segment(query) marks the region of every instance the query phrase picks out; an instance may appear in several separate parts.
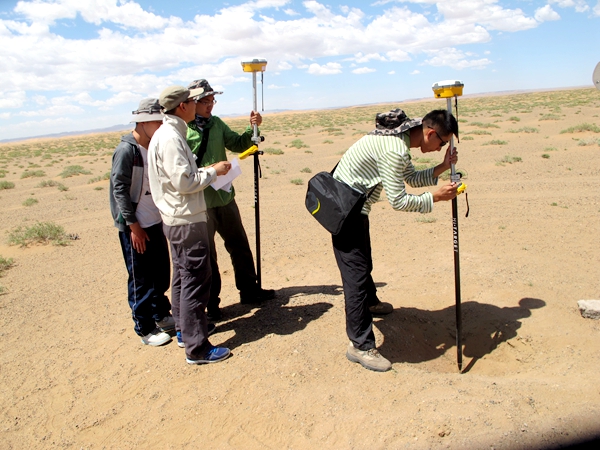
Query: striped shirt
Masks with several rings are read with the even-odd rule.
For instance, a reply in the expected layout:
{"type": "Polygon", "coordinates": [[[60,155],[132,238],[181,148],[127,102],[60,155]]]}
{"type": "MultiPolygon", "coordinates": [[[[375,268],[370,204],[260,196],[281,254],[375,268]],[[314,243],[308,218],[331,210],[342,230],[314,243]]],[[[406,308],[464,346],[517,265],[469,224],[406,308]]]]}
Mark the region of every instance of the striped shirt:
{"type": "Polygon", "coordinates": [[[436,185],[439,178],[433,178],[433,168],[416,171],[411,161],[409,133],[405,133],[397,137],[390,136],[366,135],[353,144],[345,153],[341,159],[334,173],[334,178],[366,194],[375,186],[374,190],[363,207],[361,213],[368,215],[371,209],[371,205],[378,201],[384,188],[389,202],[394,209],[403,211],[427,213],[431,212],[433,208],[433,196],[429,191],[419,195],[406,194],[405,183],[412,187],[420,187],[436,185]]]}

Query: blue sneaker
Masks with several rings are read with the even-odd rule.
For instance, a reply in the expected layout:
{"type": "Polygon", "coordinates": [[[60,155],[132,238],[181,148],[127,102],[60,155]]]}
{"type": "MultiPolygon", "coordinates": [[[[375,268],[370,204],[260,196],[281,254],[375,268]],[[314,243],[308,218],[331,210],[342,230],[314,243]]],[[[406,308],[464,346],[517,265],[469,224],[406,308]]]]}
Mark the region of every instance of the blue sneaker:
{"type": "MultiPolygon", "coordinates": [[[[176,333],[177,341],[177,345],[181,348],[185,348],[185,345],[182,339],[181,331],[177,331],[176,333]]],[[[208,336],[212,335],[216,330],[216,326],[214,324],[210,323],[208,325],[208,336]]]]}
{"type": "Polygon", "coordinates": [[[186,357],[186,362],[189,364],[203,364],[219,362],[224,360],[230,356],[230,351],[228,348],[222,347],[211,346],[205,355],[201,359],[193,360],[186,357]]]}
{"type": "Polygon", "coordinates": [[[184,342],[183,342],[181,333],[182,332],[178,331],[176,332],[177,344],[180,348],[184,348],[185,346],[184,342]]]}

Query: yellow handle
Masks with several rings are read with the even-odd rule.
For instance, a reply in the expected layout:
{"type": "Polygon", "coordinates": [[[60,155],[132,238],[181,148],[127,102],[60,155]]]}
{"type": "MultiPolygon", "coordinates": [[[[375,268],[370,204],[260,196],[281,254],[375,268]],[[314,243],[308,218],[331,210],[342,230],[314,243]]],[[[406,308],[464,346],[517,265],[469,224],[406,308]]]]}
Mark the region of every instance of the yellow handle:
{"type": "Polygon", "coordinates": [[[239,155],[239,159],[241,160],[257,152],[258,150],[258,146],[254,145],[239,155]]]}
{"type": "Polygon", "coordinates": [[[467,188],[466,184],[462,183],[461,184],[457,189],[457,195],[459,195],[463,193],[466,189],[467,188]]]}

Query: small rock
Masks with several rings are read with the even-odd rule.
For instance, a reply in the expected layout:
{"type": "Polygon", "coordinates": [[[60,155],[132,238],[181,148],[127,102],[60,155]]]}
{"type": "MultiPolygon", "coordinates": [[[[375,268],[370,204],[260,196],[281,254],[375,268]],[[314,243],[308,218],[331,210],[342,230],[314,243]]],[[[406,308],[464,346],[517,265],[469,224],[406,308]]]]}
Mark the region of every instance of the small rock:
{"type": "Polygon", "coordinates": [[[600,319],[600,300],[580,300],[577,302],[581,315],[585,318],[596,319],[600,319]]]}

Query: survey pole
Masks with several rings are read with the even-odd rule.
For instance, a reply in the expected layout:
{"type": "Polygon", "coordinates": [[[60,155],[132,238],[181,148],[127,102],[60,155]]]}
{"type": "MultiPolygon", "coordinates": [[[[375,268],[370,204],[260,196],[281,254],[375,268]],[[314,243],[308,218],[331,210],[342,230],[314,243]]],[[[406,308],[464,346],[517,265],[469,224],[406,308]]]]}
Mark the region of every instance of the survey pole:
{"type": "MultiPolygon", "coordinates": [[[[258,135],[258,128],[257,124],[253,124],[253,134],[252,141],[254,145],[240,155],[240,160],[252,154],[254,157],[254,195],[255,217],[256,253],[256,262],[257,284],[259,291],[262,289],[261,264],[260,227],[259,181],[261,175],[260,170],[259,156],[264,153],[258,149],[259,142],[264,141],[264,137],[258,135]]],[[[258,111],[257,102],[257,73],[266,71],[267,60],[261,59],[254,59],[251,61],[241,62],[243,71],[252,73],[253,97],[253,111],[258,111]]]]}
{"type": "MultiPolygon", "coordinates": [[[[456,196],[452,201],[452,220],[455,280],[455,297],[456,331],[457,361],[459,371],[462,371],[462,324],[461,301],[460,267],[459,248],[458,205],[456,196]]],[[[436,83],[432,86],[435,98],[446,98],[448,114],[452,114],[452,97],[457,101],[457,97],[462,95],[464,85],[461,81],[449,80],[436,83]]],[[[459,193],[463,192],[465,188],[461,181],[461,175],[456,172],[455,164],[451,164],[451,181],[457,184],[459,193]]],[[[449,143],[452,152],[455,151],[454,146],[454,137],[452,134],[449,143]]]]}

